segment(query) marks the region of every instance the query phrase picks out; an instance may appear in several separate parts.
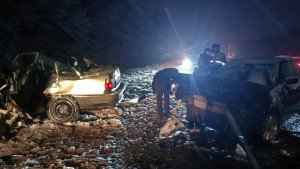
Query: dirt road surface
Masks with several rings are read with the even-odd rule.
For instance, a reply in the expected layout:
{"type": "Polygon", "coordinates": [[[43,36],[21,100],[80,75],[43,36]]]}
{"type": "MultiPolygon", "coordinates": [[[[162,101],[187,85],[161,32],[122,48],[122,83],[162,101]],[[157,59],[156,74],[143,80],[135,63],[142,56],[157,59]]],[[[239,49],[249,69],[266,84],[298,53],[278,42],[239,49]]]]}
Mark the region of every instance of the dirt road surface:
{"type": "MultiPolygon", "coordinates": [[[[124,81],[128,84],[123,101],[116,109],[104,110],[100,113],[83,113],[75,123],[64,125],[60,125],[52,123],[45,117],[41,117],[33,122],[33,124],[26,125],[18,131],[16,135],[8,140],[2,140],[0,143],[0,168],[113,168],[150,168],[154,169],[163,168],[202,168],[206,169],[217,168],[268,168],[272,169],[287,168],[300,168],[300,140],[297,136],[297,131],[299,131],[299,116],[295,116],[285,123],[285,127],[288,129],[281,134],[280,139],[272,144],[263,144],[250,147],[254,156],[254,160],[235,153],[235,150],[228,149],[223,147],[218,147],[213,142],[212,134],[208,134],[215,131],[202,132],[194,129],[177,132],[175,137],[160,139],[158,138],[160,129],[167,121],[169,117],[160,117],[156,114],[155,107],[155,98],[152,93],[151,86],[152,76],[162,67],[154,66],[148,67],[122,70],[124,81]],[[138,100],[138,103],[134,103],[132,99],[138,100]],[[257,165],[252,163],[257,161],[257,165]]],[[[187,124],[185,120],[186,114],[186,109],[182,105],[176,113],[176,117],[183,111],[183,122],[187,124]]],[[[171,104],[173,108],[176,105],[177,101],[171,96],[171,104]]]]}

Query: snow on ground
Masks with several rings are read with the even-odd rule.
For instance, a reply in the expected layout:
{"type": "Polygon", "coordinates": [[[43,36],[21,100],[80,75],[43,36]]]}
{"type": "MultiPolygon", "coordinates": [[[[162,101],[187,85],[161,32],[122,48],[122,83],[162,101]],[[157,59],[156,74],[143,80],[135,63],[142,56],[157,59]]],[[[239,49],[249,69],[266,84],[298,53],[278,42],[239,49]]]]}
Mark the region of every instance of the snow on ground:
{"type": "MultiPolygon", "coordinates": [[[[160,130],[169,119],[166,117],[159,117],[155,110],[155,98],[152,93],[151,84],[154,73],[163,68],[158,66],[147,66],[147,67],[131,69],[121,70],[124,81],[127,85],[125,93],[124,99],[117,108],[91,113],[83,113],[75,123],[60,125],[51,123],[47,118],[43,119],[21,129],[16,136],[7,141],[0,142],[0,168],[95,168],[204,168],[244,168],[253,168],[246,157],[235,155],[231,150],[214,147],[209,142],[213,140],[208,133],[215,131],[207,128],[208,132],[204,134],[198,130],[194,130],[188,134],[178,133],[178,136],[162,139],[158,138],[160,130]]],[[[300,164],[298,159],[300,151],[298,138],[287,132],[280,137],[280,141],[271,145],[259,145],[253,148],[253,152],[261,168],[299,168],[300,164]]],[[[299,122],[300,116],[295,116],[287,126],[286,128],[293,131],[293,127],[299,122]]],[[[176,113],[176,118],[183,111],[183,121],[185,121],[186,113],[185,107],[181,106],[176,113]]],[[[174,107],[177,103],[173,95],[171,98],[171,106],[174,107]]]]}
{"type": "Polygon", "coordinates": [[[282,125],[286,130],[291,132],[292,133],[296,136],[300,138],[300,114],[296,114],[294,115],[284,122],[282,125]]]}

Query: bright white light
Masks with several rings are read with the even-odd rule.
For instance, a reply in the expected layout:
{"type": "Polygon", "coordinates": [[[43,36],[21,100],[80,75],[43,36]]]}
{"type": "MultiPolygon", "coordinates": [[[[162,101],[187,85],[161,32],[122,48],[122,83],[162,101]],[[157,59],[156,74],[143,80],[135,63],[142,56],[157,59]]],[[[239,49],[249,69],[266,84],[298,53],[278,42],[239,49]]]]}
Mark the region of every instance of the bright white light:
{"type": "Polygon", "coordinates": [[[192,63],[189,59],[185,59],[182,64],[182,67],[185,69],[190,69],[192,65],[192,63]]]}
{"type": "Polygon", "coordinates": [[[60,91],[60,87],[57,85],[55,84],[54,83],[50,89],[50,93],[54,94],[55,93],[59,92],[60,91]]]}

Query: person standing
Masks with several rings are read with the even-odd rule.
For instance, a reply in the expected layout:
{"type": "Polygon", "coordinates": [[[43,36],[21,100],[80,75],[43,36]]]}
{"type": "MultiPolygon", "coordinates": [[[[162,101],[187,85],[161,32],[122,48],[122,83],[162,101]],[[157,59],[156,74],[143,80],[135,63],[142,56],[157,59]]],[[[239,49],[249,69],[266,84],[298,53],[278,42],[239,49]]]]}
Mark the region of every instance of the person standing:
{"type": "Polygon", "coordinates": [[[210,61],[214,58],[211,55],[211,50],[210,48],[206,48],[202,54],[200,56],[198,60],[198,71],[200,74],[204,74],[205,75],[209,74],[209,72],[211,68],[211,64],[210,61]]]}
{"type": "Polygon", "coordinates": [[[215,70],[222,66],[226,64],[227,60],[226,62],[226,57],[224,53],[220,52],[220,44],[213,44],[212,46],[212,50],[211,55],[213,59],[213,60],[210,61],[213,63],[213,69],[215,70]]]}
{"type": "Polygon", "coordinates": [[[154,76],[152,83],[152,89],[154,94],[156,94],[157,106],[157,111],[160,116],[164,115],[165,114],[166,116],[169,115],[170,111],[169,105],[170,103],[169,95],[171,94],[171,86],[174,82],[174,79],[179,75],[179,71],[177,69],[173,68],[167,68],[157,72],[154,76]],[[163,113],[162,103],[164,100],[164,112],[166,113],[163,113]]]}

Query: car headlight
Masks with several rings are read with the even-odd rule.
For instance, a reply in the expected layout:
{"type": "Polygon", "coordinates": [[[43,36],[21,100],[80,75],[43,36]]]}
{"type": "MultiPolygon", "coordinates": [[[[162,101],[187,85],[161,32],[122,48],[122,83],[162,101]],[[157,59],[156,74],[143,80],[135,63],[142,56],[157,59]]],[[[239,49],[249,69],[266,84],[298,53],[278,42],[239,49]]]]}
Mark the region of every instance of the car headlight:
{"type": "Polygon", "coordinates": [[[187,57],[184,61],[183,59],[182,67],[185,69],[190,69],[192,67],[192,63],[187,57]]]}
{"type": "Polygon", "coordinates": [[[50,89],[50,93],[54,94],[55,93],[59,92],[60,91],[60,87],[59,86],[55,84],[56,85],[53,85],[50,89]]]}

